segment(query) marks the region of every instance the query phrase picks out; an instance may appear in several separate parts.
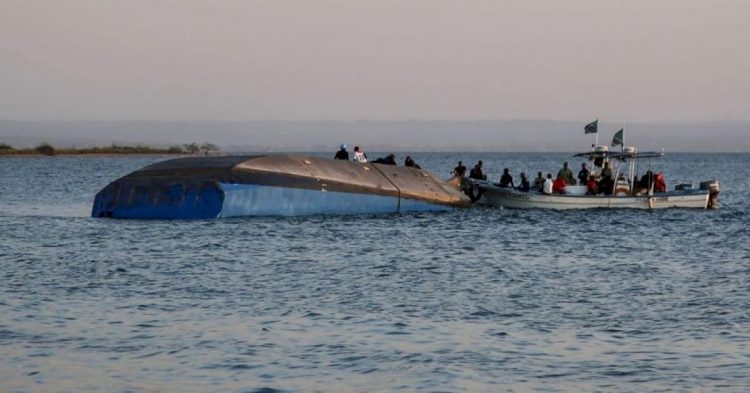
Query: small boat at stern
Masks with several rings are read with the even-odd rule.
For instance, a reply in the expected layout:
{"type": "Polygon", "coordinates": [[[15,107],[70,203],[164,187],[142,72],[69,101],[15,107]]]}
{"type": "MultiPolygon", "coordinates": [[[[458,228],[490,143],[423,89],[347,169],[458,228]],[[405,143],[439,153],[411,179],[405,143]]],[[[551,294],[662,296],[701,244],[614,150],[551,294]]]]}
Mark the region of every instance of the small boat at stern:
{"type": "Polygon", "coordinates": [[[515,208],[570,209],[605,208],[657,209],[666,208],[696,208],[701,209],[718,208],[719,181],[713,180],[700,182],[696,189],[693,184],[680,184],[675,186],[673,190],[668,190],[662,173],[655,174],[649,169],[640,179],[635,175],[640,161],[662,157],[664,152],[638,152],[632,147],[626,147],[620,152],[610,152],[607,146],[596,146],[592,151],[577,154],[573,156],[588,158],[591,164],[592,184],[566,184],[563,189],[552,190],[534,189],[523,191],[516,188],[504,187],[484,180],[468,179],[464,182],[464,190],[475,203],[495,207],[515,208]]]}
{"type": "Polygon", "coordinates": [[[358,214],[399,213],[450,210],[457,207],[471,207],[471,201],[456,188],[426,171],[411,167],[343,161],[287,154],[255,156],[192,157],[164,161],[143,168],[114,181],[105,187],[96,195],[91,216],[131,219],[195,219],[274,215],[289,216],[320,214],[358,214]]]}

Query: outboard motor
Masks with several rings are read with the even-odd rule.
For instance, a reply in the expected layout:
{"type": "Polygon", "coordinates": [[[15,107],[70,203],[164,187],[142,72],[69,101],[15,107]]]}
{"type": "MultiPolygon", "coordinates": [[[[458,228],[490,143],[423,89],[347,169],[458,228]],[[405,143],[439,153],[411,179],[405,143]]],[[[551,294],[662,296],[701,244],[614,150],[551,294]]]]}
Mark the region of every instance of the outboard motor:
{"type": "Polygon", "coordinates": [[[700,182],[700,190],[709,190],[709,199],[707,208],[718,208],[718,196],[720,189],[719,182],[716,180],[712,180],[708,181],[700,182]]]}

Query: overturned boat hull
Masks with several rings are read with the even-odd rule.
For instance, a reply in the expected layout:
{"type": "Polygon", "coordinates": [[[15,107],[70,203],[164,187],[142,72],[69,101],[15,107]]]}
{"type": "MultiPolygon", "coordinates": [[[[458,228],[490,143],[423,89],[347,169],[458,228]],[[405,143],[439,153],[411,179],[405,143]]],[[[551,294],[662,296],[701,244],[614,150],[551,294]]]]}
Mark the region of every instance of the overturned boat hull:
{"type": "Polygon", "coordinates": [[[408,167],[341,161],[297,155],[270,155],[262,156],[189,157],[171,160],[150,165],[112,182],[96,195],[91,216],[131,219],[198,219],[249,216],[292,216],[322,214],[360,214],[399,213],[448,210],[472,205],[470,200],[459,191],[428,172],[408,167]]]}

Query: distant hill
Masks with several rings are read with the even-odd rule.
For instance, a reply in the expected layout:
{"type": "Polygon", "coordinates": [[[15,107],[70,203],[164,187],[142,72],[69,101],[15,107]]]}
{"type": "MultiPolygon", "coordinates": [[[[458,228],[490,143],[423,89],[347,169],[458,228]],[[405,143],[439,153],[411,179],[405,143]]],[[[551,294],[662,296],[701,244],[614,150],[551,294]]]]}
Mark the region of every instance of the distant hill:
{"type": "MultiPolygon", "coordinates": [[[[210,142],[218,145],[225,151],[334,151],[342,141],[350,146],[361,145],[367,151],[561,151],[568,152],[586,150],[594,140],[594,135],[583,135],[584,123],[546,120],[404,121],[256,121],[240,122],[80,121],[76,122],[0,120],[0,143],[26,148],[46,141],[57,147],[78,147],[101,146],[111,144],[145,144],[156,147],[193,142],[210,142]]],[[[750,151],[750,122],[702,122],[704,123],[626,124],[625,135],[626,144],[636,146],[643,150],[665,149],[669,151],[720,152],[750,151]]],[[[599,123],[599,140],[600,144],[609,144],[614,133],[621,128],[621,123],[599,123]]]]}

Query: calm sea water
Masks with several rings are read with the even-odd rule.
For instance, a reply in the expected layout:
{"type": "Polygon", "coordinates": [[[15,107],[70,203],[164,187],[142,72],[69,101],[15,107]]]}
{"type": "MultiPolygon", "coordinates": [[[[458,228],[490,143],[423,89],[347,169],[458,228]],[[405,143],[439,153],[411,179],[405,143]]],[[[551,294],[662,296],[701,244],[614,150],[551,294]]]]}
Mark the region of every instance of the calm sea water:
{"type": "MultiPolygon", "coordinates": [[[[140,167],[166,158],[0,158],[0,392],[81,391],[143,392],[530,391],[750,391],[750,235],[747,222],[750,211],[750,154],[673,154],[653,163],[653,169],[665,172],[669,185],[718,178],[722,188],[719,210],[613,211],[600,210],[573,212],[527,211],[487,208],[431,214],[344,217],[263,218],[193,221],[122,221],[88,218],[95,193],[109,182],[140,167]]],[[[570,154],[413,153],[416,162],[445,178],[459,159],[470,165],[482,158],[494,180],[508,166],[517,179],[521,169],[533,177],[538,170],[555,173],[570,154]]]]}

